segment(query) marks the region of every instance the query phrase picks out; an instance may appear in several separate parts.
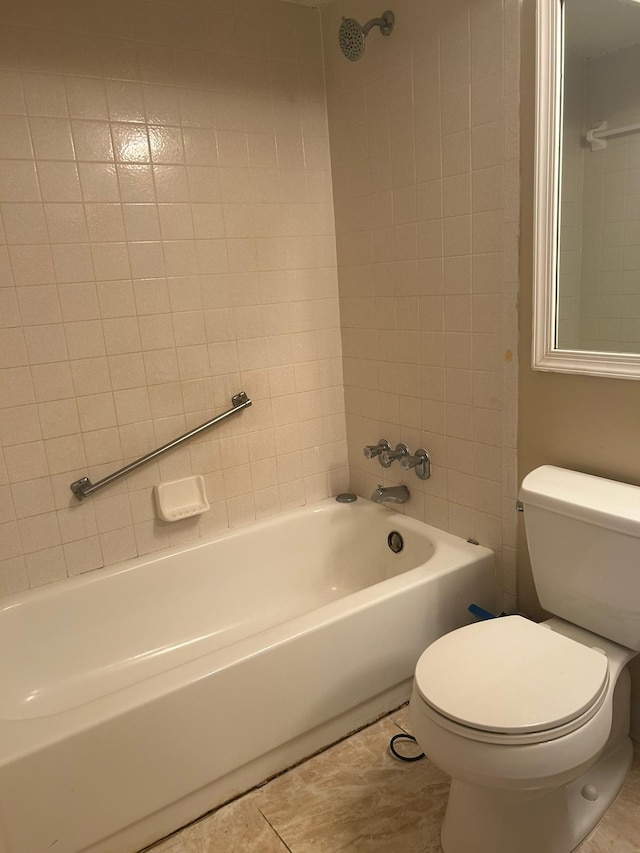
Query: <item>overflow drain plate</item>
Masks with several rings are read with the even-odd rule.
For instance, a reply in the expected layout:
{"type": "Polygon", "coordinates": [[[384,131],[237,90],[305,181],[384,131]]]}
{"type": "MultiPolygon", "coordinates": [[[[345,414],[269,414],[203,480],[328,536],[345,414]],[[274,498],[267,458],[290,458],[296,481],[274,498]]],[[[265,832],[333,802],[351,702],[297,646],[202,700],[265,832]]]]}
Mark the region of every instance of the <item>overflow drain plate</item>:
{"type": "Polygon", "coordinates": [[[404,541],[402,535],[397,531],[392,531],[387,538],[388,545],[390,549],[393,553],[400,553],[403,549],[404,545],[404,541]]]}

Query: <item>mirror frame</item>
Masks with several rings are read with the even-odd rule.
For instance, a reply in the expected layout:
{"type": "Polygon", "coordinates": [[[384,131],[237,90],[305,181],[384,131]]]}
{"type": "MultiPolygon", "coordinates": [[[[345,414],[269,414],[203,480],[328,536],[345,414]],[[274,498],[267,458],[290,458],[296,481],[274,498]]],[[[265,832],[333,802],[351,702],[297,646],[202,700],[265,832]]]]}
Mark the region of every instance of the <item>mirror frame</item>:
{"type": "Polygon", "coordinates": [[[557,272],[559,221],[559,192],[561,172],[562,128],[562,86],[564,23],[562,0],[537,0],[536,45],[536,136],[535,140],[533,302],[532,368],[541,371],[584,374],[616,378],[640,379],[640,354],[603,352],[558,349],[556,343],[558,281],[557,272]]]}

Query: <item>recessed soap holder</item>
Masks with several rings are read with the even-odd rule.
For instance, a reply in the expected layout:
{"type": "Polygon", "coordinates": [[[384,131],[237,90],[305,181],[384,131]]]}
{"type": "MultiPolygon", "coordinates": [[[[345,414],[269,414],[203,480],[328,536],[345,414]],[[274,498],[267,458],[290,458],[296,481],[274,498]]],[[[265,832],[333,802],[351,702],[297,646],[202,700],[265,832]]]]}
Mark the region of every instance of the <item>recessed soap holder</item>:
{"type": "Polygon", "coordinates": [[[198,515],[210,509],[206,494],[204,479],[199,474],[185,478],[161,483],[153,487],[155,502],[159,517],[166,522],[172,522],[198,515]]]}

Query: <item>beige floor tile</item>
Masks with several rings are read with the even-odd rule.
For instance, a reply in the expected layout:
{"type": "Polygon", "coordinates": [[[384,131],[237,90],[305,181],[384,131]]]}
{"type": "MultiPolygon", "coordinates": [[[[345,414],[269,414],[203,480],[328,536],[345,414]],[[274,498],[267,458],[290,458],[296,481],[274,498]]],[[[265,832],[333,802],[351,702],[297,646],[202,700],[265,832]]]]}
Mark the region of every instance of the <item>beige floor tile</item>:
{"type": "Polygon", "coordinates": [[[601,824],[597,831],[591,838],[584,842],[576,849],[575,853],[638,853],[640,848],[623,837],[614,829],[601,824]]]}
{"type": "MultiPolygon", "coordinates": [[[[404,706],[382,720],[296,767],[259,789],[228,805],[155,847],[152,853],[345,853],[440,853],[439,835],[448,793],[448,778],[428,760],[406,764],[393,759],[388,752],[389,739],[400,730],[410,731],[408,708],[404,706]]],[[[636,745],[633,768],[621,794],[598,827],[575,853],[640,853],[640,745],[636,745]]]]}
{"type": "Polygon", "coordinates": [[[367,853],[437,853],[439,849],[439,828],[445,806],[448,787],[447,777],[428,760],[404,764],[392,758],[388,751],[389,739],[400,730],[389,719],[385,719],[308,761],[256,792],[256,800],[261,810],[293,853],[340,853],[344,851],[367,853]]]}
{"type": "Polygon", "coordinates": [[[252,793],[222,808],[154,848],[152,853],[250,853],[288,853],[287,849],[257,808],[252,793]]]}
{"type": "Polygon", "coordinates": [[[576,849],[575,853],[640,853],[640,846],[636,843],[632,842],[621,833],[609,812],[586,840],[576,849]]]}
{"type": "Polygon", "coordinates": [[[232,804],[201,823],[201,827],[203,842],[202,853],[244,853],[255,850],[261,853],[287,853],[287,849],[278,836],[257,808],[254,795],[250,795],[232,804]]]}
{"type": "Polygon", "coordinates": [[[407,732],[411,732],[411,726],[409,718],[409,705],[405,704],[395,711],[390,714],[389,717],[397,726],[407,732]]]}
{"type": "Polygon", "coordinates": [[[153,853],[201,853],[201,843],[200,824],[198,823],[187,827],[176,834],[152,847],[153,853]]]}

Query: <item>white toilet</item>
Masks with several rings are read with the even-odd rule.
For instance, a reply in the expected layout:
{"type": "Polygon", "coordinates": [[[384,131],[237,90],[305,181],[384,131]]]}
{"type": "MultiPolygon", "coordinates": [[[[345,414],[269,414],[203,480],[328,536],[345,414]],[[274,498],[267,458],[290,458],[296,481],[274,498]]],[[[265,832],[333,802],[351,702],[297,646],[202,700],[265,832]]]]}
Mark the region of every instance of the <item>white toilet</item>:
{"type": "Polygon", "coordinates": [[[592,829],[621,789],[633,758],[629,735],[630,679],[626,665],[640,650],[640,488],[550,466],[544,466],[527,475],[520,489],[532,569],[541,605],[556,616],[541,625],[516,616],[489,620],[458,629],[434,642],[417,661],[410,711],[414,736],[429,758],[453,778],[442,830],[443,853],[570,853],[592,829]]]}

